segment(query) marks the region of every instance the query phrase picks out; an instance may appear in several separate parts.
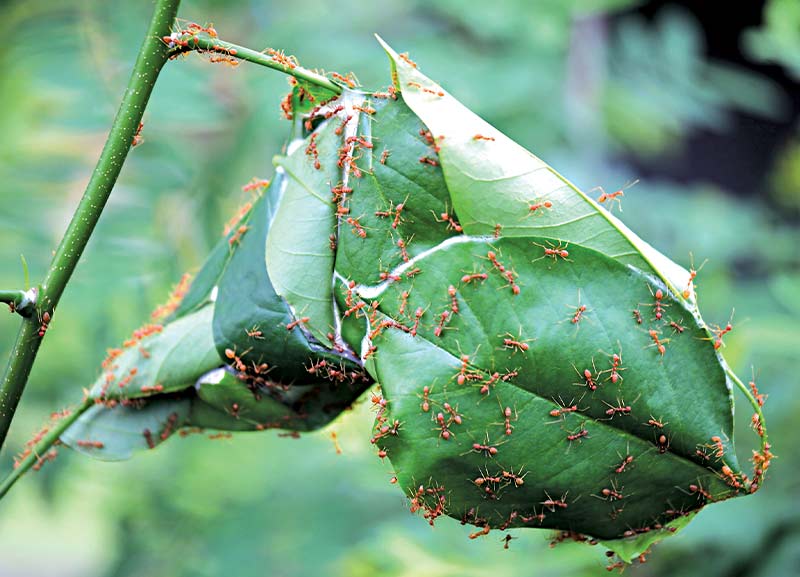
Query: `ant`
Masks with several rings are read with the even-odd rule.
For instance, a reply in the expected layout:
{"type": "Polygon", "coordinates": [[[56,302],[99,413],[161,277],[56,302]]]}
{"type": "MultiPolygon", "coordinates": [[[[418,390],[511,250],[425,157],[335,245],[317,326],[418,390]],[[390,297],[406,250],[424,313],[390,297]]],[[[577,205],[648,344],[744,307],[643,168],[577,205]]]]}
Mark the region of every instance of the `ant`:
{"type": "Polygon", "coordinates": [[[555,512],[556,508],[560,508],[564,509],[568,508],[568,503],[566,502],[566,498],[568,494],[568,491],[564,493],[560,499],[553,499],[546,490],[545,492],[546,500],[539,503],[552,512],[555,512]]]}
{"type": "Polygon", "coordinates": [[[606,193],[601,186],[591,190],[600,190],[601,194],[597,199],[599,203],[605,203],[606,201],[610,201],[610,206],[609,211],[613,211],[613,203],[616,202],[621,213],[622,212],[621,201],[620,197],[624,197],[624,190],[625,190],[637,184],[640,181],[637,179],[633,181],[626,183],[623,187],[612,193],[606,193]]]}
{"type": "Polygon", "coordinates": [[[259,325],[255,325],[250,329],[245,329],[247,336],[254,339],[263,340],[264,338],[263,333],[260,329],[259,325]]]}
{"type": "Polygon", "coordinates": [[[597,371],[593,358],[592,360],[592,365],[595,372],[595,376],[589,369],[585,369],[582,374],[573,363],[572,365],[574,370],[584,381],[580,383],[573,383],[574,385],[585,386],[591,391],[595,391],[598,387],[597,380],[601,373],[597,371]]]}
{"type": "Polygon", "coordinates": [[[554,245],[549,241],[547,241],[547,246],[534,242],[532,243],[545,251],[542,256],[532,261],[533,262],[549,257],[553,259],[554,262],[557,262],[559,258],[566,261],[572,261],[568,258],[570,253],[566,249],[570,243],[562,244],[560,240],[558,245],[554,245]]]}
{"type": "Polygon", "coordinates": [[[682,294],[685,299],[690,298],[692,292],[696,292],[696,288],[694,285],[694,280],[699,272],[708,261],[706,258],[701,265],[696,270],[694,267],[693,255],[690,251],[690,276],[685,289],[682,294]]]}
{"type": "Polygon", "coordinates": [[[528,351],[530,347],[528,343],[536,339],[529,339],[521,340],[521,330],[520,328],[520,334],[516,336],[510,333],[506,333],[502,335],[498,335],[503,339],[503,349],[509,349],[513,351],[512,356],[518,351],[523,352],[528,351]]]}

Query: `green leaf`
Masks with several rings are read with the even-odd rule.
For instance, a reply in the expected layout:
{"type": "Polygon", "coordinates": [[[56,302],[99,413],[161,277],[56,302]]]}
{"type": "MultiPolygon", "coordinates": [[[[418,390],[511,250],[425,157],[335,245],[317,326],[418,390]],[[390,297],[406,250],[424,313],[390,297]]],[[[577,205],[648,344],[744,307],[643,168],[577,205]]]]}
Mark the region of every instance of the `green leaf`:
{"type": "Polygon", "coordinates": [[[652,545],[665,538],[674,535],[685,527],[696,515],[698,511],[695,511],[684,515],[670,522],[662,529],[657,529],[625,539],[621,539],[606,541],[600,541],[600,544],[606,547],[615,553],[623,561],[630,564],[638,556],[645,553],[652,545]]]}
{"type": "MultiPolygon", "coordinates": [[[[407,494],[413,498],[420,484],[428,488],[443,486],[449,515],[457,518],[474,509],[469,522],[497,527],[539,526],[584,533],[603,539],[621,538],[629,531],[648,531],[704,504],[737,494],[724,480],[723,465],[740,474],[734,451],[730,393],[714,347],[690,310],[664,287],[632,268],[591,249],[571,245],[565,257],[543,255],[557,242],[541,237],[497,239],[463,238],[450,241],[416,262],[426,274],[379,287],[371,295],[391,324],[375,336],[374,376],[382,385],[388,408],[376,427],[399,421],[399,434],[378,435],[377,445],[386,451],[407,494]],[[409,334],[409,317],[399,312],[404,291],[409,293],[406,310],[424,309],[416,336],[409,334]],[[448,287],[454,287],[457,310],[440,336],[435,336],[440,311],[453,310],[448,287]],[[520,294],[515,294],[491,259],[512,273],[520,294]],[[461,282],[465,270],[486,271],[487,280],[461,282]],[[712,437],[721,437],[725,458],[715,459],[712,437]],[[654,292],[662,290],[662,319],[656,319],[654,292]],[[577,408],[556,418],[550,414],[561,406],[577,408]],[[665,347],[663,356],[654,344],[651,329],[665,347]],[[613,355],[620,355],[616,378],[612,379],[613,355]],[[567,507],[544,505],[550,499],[565,502],[567,507]],[[634,459],[618,473],[614,472],[629,455],[634,459]],[[644,322],[639,326],[631,311],[639,310],[644,322]],[[422,410],[427,385],[430,411],[422,410]],[[588,387],[583,371],[588,371],[594,384],[588,387]],[[708,498],[691,488],[692,484],[708,492],[708,498]],[[444,404],[460,415],[460,425],[444,404]],[[579,306],[587,307],[573,324],[579,306]],[[449,432],[443,436],[440,413],[449,432]],[[683,330],[671,333],[670,321],[683,330]]],[[[430,493],[426,504],[434,508],[430,493]]]]}
{"type": "MultiPolygon", "coordinates": [[[[175,320],[197,310],[210,302],[212,294],[233,253],[228,241],[230,234],[218,242],[192,281],[189,289],[172,315],[166,321],[175,320]]],[[[242,223],[247,222],[243,219],[242,223]]]]}
{"type": "Polygon", "coordinates": [[[456,233],[437,220],[441,214],[448,211],[449,195],[440,167],[419,161],[424,158],[434,159],[437,154],[425,137],[425,127],[402,101],[371,99],[364,102],[364,108],[376,111],[360,115],[358,135],[370,147],[356,143],[361,178],[350,178],[349,184],[353,191],[342,204],[349,209],[348,215],[353,221],[342,220],[339,224],[335,271],[343,277],[364,284],[380,282],[380,274],[433,247],[456,233]]]}
{"type": "Polygon", "coordinates": [[[320,342],[331,348],[332,343],[328,336],[334,329],[334,318],[332,310],[332,279],[334,254],[330,246],[329,236],[335,225],[335,210],[328,197],[330,189],[343,178],[337,165],[339,138],[335,133],[338,121],[334,119],[327,122],[305,141],[293,141],[290,147],[292,151],[288,156],[277,158],[278,173],[286,173],[277,212],[267,237],[266,263],[270,278],[276,292],[290,304],[297,319],[309,318],[300,330],[307,330],[320,342]],[[306,153],[312,143],[316,146],[316,155],[306,153]],[[319,159],[319,169],[315,168],[315,158],[319,159]]]}
{"type": "Polygon", "coordinates": [[[467,234],[480,235],[493,234],[497,226],[501,227],[503,236],[546,236],[589,247],[618,260],[659,276],[676,294],[688,286],[689,273],[665,257],[637,236],[620,221],[540,159],[517,144],[464,106],[378,38],[391,60],[396,86],[408,106],[414,111],[433,134],[440,146],[439,155],[454,209],[467,234]],[[531,206],[541,205],[532,213],[531,206]],[[544,207],[545,202],[553,203],[551,207],[544,207]]]}
{"type": "Polygon", "coordinates": [[[90,391],[90,397],[98,399],[126,399],[179,391],[193,385],[200,375],[222,364],[213,341],[212,324],[214,306],[210,304],[163,326],[150,325],[152,334],[141,339],[132,339],[100,376],[90,391]]]}
{"type": "Polygon", "coordinates": [[[203,404],[222,414],[212,415],[201,406],[194,407],[190,420],[194,425],[233,430],[262,430],[275,428],[299,431],[310,431],[326,425],[354,402],[370,382],[359,375],[359,379],[330,380],[326,381],[319,379],[316,383],[305,385],[294,384],[286,386],[276,382],[257,388],[249,387],[234,375],[232,370],[220,369],[203,376],[197,383],[197,394],[203,404]]]}
{"type": "Polygon", "coordinates": [[[140,400],[127,405],[117,404],[113,406],[98,404],[90,408],[60,436],[61,442],[75,450],[101,460],[115,461],[129,459],[135,451],[153,448],[166,440],[184,424],[189,414],[190,400],[164,397],[153,401],[140,400]]]}
{"type": "MultiPolygon", "coordinates": [[[[280,199],[280,193],[288,177],[279,172],[263,195],[253,206],[247,232],[242,237],[219,283],[214,315],[214,338],[220,357],[226,359],[226,351],[233,350],[247,364],[269,363],[271,380],[305,383],[312,379],[306,368],[323,358],[338,363],[336,355],[326,353],[317,346],[313,348],[301,326],[287,331],[287,326],[295,320],[286,302],[275,292],[267,271],[265,257],[266,238],[280,199]]],[[[355,365],[350,362],[350,369],[356,369],[355,365]]]]}

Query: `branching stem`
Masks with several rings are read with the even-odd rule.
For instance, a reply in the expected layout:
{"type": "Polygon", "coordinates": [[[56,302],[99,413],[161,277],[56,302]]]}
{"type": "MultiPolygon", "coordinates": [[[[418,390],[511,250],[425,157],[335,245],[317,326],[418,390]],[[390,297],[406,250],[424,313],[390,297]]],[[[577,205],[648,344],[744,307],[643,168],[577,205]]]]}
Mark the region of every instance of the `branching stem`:
{"type": "Polygon", "coordinates": [[[286,64],[288,57],[281,58],[272,56],[268,54],[234,44],[202,33],[196,34],[184,34],[176,39],[187,44],[173,49],[172,55],[193,51],[214,53],[235,58],[271,68],[326,89],[336,94],[342,94],[343,88],[338,84],[324,76],[305,68],[292,64],[286,64]]]}
{"type": "Polygon", "coordinates": [[[58,442],[60,436],[87,410],[94,405],[94,400],[90,399],[86,399],[81,405],[76,408],[66,416],[57,421],[50,429],[31,449],[31,453],[19,462],[15,468],[0,484],[0,500],[7,493],[17,480],[18,480],[46,454],[54,444],[58,442]]]}
{"type": "Polygon", "coordinates": [[[169,57],[169,50],[160,38],[170,33],[181,0],[157,0],[155,10],[121,103],[104,148],[80,202],[56,252],[44,281],[39,289],[38,314],[23,320],[0,387],[0,449],[3,444],[45,332],[42,328],[41,318],[51,318],[65,288],[85,248],[117,179],[139,127],[146,106],[159,73],[169,57]]]}

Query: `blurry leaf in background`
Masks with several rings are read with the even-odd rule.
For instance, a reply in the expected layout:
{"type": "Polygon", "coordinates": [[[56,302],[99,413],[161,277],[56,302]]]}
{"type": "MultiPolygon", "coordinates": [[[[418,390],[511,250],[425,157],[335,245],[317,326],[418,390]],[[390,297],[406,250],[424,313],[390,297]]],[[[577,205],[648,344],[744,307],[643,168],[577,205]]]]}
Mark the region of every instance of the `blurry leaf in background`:
{"type": "Polygon", "coordinates": [[[785,114],[785,105],[778,87],[765,78],[731,65],[706,60],[702,31],[688,12],[673,7],[661,9],[654,25],[648,25],[638,16],[625,17],[619,24],[619,30],[609,48],[610,78],[603,100],[608,131],[623,146],[640,155],[655,155],[667,152],[678,144],[684,131],[693,128],[724,129],[731,110],[739,110],[766,118],[785,114]]]}
{"type": "Polygon", "coordinates": [[[746,31],[742,39],[744,48],[754,59],[783,66],[795,79],[800,80],[800,4],[794,0],[767,0],[764,12],[764,23],[759,27],[746,31]]]}

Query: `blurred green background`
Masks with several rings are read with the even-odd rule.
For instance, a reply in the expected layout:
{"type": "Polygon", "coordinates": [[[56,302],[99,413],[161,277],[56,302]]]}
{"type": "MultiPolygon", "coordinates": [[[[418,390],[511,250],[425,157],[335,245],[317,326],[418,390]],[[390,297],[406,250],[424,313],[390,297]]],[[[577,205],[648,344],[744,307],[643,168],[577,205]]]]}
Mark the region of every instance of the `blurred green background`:
{"type": "MultiPolygon", "coordinates": [[[[764,489],[755,495],[706,508],[685,532],[661,544],[637,575],[771,576],[800,574],[800,452],[797,433],[800,300],[800,2],[787,0],[738,4],[616,0],[404,1],[298,0],[291,2],[184,0],[181,17],[213,24],[224,38],[255,48],[280,47],[311,68],[355,72],[365,87],[378,88],[389,84],[387,61],[371,34],[378,32],[469,106],[587,190],[600,185],[611,191],[638,177],[640,182],[625,192],[623,220],[657,248],[684,265],[710,260],[697,279],[705,319],[724,325],[735,306],[735,330],[726,340],[725,357],[746,380],[754,367],[763,392],[776,458],[764,489]]],[[[21,481],[0,505],[0,576],[296,576],[601,575],[606,561],[600,548],[566,544],[549,551],[546,531],[522,531],[505,551],[497,533],[477,541],[467,540],[468,528],[446,518],[434,528],[409,513],[400,491],[390,484],[390,466],[376,458],[368,441],[373,417],[363,403],[324,431],[291,440],[268,431],[212,441],[202,436],[174,439],[158,450],[121,464],[97,463],[63,450],[59,459],[21,481]],[[344,454],[336,454],[329,432],[337,432],[344,454]]],[[[50,412],[75,402],[97,374],[105,352],[141,324],[185,271],[197,269],[235,208],[248,197],[240,188],[253,176],[268,178],[288,127],[277,107],[288,86],[281,74],[245,64],[233,70],[192,56],[166,66],[145,116],[144,144],[132,152],[94,236],[59,306],[0,461],[4,467],[50,412]]],[[[41,279],[101,149],[150,16],[153,2],[13,0],[0,3],[0,231],[0,287],[22,286],[21,252],[28,259],[33,279],[41,279]]],[[[737,435],[743,461],[757,442],[748,426],[751,410],[738,398],[737,435]]],[[[15,316],[0,316],[0,357],[4,362],[19,324],[15,316]]]]}

